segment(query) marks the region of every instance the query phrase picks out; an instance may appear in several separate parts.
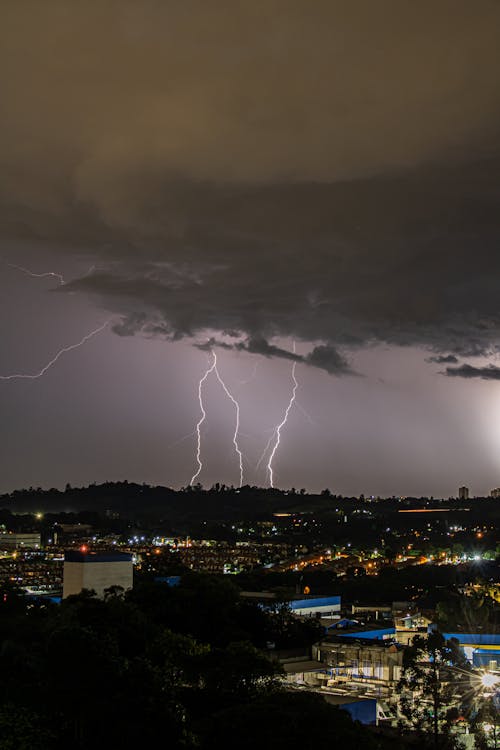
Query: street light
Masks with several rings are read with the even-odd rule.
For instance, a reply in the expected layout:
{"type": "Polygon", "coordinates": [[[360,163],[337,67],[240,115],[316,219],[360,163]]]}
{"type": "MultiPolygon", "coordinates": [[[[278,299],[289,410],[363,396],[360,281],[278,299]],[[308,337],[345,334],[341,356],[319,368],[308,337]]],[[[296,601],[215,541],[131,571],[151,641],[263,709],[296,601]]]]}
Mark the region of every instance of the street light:
{"type": "Polygon", "coordinates": [[[482,675],[481,680],[481,684],[486,688],[492,688],[500,682],[500,676],[494,674],[489,672],[487,672],[482,675]]]}

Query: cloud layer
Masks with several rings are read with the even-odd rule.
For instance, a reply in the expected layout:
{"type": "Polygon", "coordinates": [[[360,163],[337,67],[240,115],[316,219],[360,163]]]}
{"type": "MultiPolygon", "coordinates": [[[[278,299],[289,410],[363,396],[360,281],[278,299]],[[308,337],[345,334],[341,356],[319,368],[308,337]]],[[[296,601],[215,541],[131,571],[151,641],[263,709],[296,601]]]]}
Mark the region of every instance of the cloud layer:
{"type": "Polygon", "coordinates": [[[457,364],[459,360],[455,355],[450,354],[448,355],[441,355],[433,356],[429,357],[427,361],[432,363],[443,364],[453,364],[451,363],[457,364]]]}
{"type": "Polygon", "coordinates": [[[347,360],[332,345],[316,345],[307,355],[301,355],[270,343],[263,336],[250,338],[231,344],[213,337],[209,338],[206,342],[194,344],[197,348],[203,351],[210,351],[218,347],[228,350],[234,350],[243,351],[268,357],[285,359],[320,368],[333,375],[353,375],[357,374],[350,366],[347,360]]]}
{"type": "Polygon", "coordinates": [[[69,1],[26,2],[6,8],[0,36],[0,75],[4,114],[0,123],[0,216],[3,236],[51,243],[65,253],[90,255],[97,270],[58,291],[84,291],[124,318],[115,331],[127,335],[138,331],[178,338],[213,331],[235,334],[264,356],[291,356],[273,345],[273,337],[291,337],[313,343],[309,363],[335,373],[350,372],[340,350],[378,342],[422,345],[454,357],[489,353],[498,346],[500,274],[499,238],[500,4],[491,0],[426,0],[416,4],[395,0],[315,3],[315,13],[303,1],[218,2],[87,4],[69,1]]]}
{"type": "Polygon", "coordinates": [[[456,377],[468,379],[477,378],[488,380],[500,380],[500,368],[494,365],[490,365],[482,367],[476,367],[468,364],[464,364],[456,368],[446,367],[446,375],[449,377],[456,377]]]}

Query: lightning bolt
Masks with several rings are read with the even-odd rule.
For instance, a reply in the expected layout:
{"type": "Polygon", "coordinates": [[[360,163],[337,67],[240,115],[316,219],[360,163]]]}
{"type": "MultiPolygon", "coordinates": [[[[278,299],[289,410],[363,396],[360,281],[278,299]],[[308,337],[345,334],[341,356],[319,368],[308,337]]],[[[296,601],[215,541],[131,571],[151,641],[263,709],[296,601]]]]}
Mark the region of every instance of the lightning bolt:
{"type": "Polygon", "coordinates": [[[200,380],[198,386],[198,397],[201,413],[201,417],[196,426],[197,440],[197,453],[196,457],[198,465],[198,469],[192,477],[189,484],[192,486],[199,475],[203,467],[201,459],[201,426],[204,422],[206,418],[206,413],[204,407],[202,393],[202,388],[204,383],[216,366],[216,356],[214,352],[214,360],[211,366],[207,370],[200,380]]]}
{"type": "MultiPolygon", "coordinates": [[[[46,272],[38,273],[33,272],[30,270],[18,265],[6,262],[6,265],[12,268],[20,271],[29,276],[33,278],[42,278],[51,277],[57,279],[60,285],[64,285],[66,282],[62,274],[50,271],[46,272]]],[[[95,265],[92,265],[83,276],[88,276],[92,274],[96,267],[95,265]]]]}
{"type": "Polygon", "coordinates": [[[238,385],[242,386],[246,385],[251,382],[256,378],[259,363],[260,362],[256,361],[253,368],[251,375],[245,380],[240,380],[238,385]]]}
{"type": "Polygon", "coordinates": [[[63,348],[38,372],[33,374],[22,374],[0,375],[0,380],[7,381],[17,379],[29,379],[33,380],[42,377],[59,359],[62,355],[82,346],[89,340],[105,329],[111,321],[109,318],[107,321],[86,335],[78,342],[63,348]]]}
{"type": "Polygon", "coordinates": [[[271,434],[265,447],[257,463],[255,468],[258,470],[261,464],[264,459],[267,452],[276,434],[276,428],[272,429],[271,434]]]}
{"type": "Polygon", "coordinates": [[[236,454],[237,454],[239,463],[240,481],[240,488],[243,484],[243,456],[238,444],[238,440],[240,417],[240,409],[239,404],[230,392],[221,377],[217,367],[217,362],[216,355],[214,352],[214,360],[216,376],[224,391],[235,407],[236,414],[235,429],[233,436],[233,442],[236,454]]]}
{"type": "Polygon", "coordinates": [[[50,277],[54,278],[58,280],[59,284],[64,285],[65,281],[64,277],[60,274],[55,272],[51,272],[35,273],[25,268],[15,264],[7,263],[8,266],[14,269],[18,270],[31,277],[36,278],[41,278],[50,277]]]}
{"type": "Polygon", "coordinates": [[[221,376],[217,366],[217,355],[213,352],[213,361],[200,380],[198,386],[198,398],[201,412],[201,416],[196,426],[197,444],[197,450],[196,457],[198,468],[189,483],[191,487],[199,475],[203,467],[201,459],[201,427],[206,418],[206,412],[204,407],[202,391],[205,382],[212,372],[214,372],[218,381],[222,387],[226,395],[234,405],[236,414],[235,427],[233,438],[233,442],[236,453],[238,457],[240,478],[240,488],[243,483],[243,456],[238,444],[238,440],[240,421],[240,409],[239,404],[230,392],[221,376]]]}
{"type": "MultiPolygon", "coordinates": [[[[281,439],[281,431],[287,421],[291,409],[296,399],[296,393],[298,386],[298,382],[295,375],[297,362],[295,360],[292,365],[291,374],[293,382],[292,392],[282,420],[277,426],[273,434],[275,441],[268,462],[267,467],[270,487],[274,488],[274,477],[272,464],[281,439]]],[[[271,441],[269,441],[266,451],[271,441]]],[[[295,351],[295,343],[294,345],[294,353],[295,351]]]]}
{"type": "Polygon", "coordinates": [[[181,437],[168,445],[167,444],[166,450],[168,451],[179,445],[189,439],[193,437],[196,433],[196,429],[190,433],[181,437]]]}
{"type": "Polygon", "coordinates": [[[310,415],[302,406],[299,402],[300,401],[296,400],[295,405],[303,415],[307,421],[310,425],[315,425],[315,421],[314,420],[310,415]]]}

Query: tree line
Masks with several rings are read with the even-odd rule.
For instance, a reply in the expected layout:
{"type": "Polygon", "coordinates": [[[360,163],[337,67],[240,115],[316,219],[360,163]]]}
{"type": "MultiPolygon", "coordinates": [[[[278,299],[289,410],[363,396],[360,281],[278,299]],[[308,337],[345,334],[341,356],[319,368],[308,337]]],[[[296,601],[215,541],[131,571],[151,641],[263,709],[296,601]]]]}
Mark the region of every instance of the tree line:
{"type": "Polygon", "coordinates": [[[326,743],[353,745],[371,750],[396,746],[393,742],[375,735],[350,719],[346,713],[325,703],[322,696],[284,690],[279,663],[269,657],[266,648],[272,641],[277,648],[304,646],[319,638],[315,623],[299,623],[283,605],[270,612],[242,599],[232,582],[205,575],[187,574],[177,588],[144,580],[127,594],[112,588],[103,601],[85,591],[58,604],[30,601],[7,585],[0,593],[0,750],[60,750],[64,748],[165,746],[174,750],[272,747],[277,749],[295,747],[313,748],[326,743]]]}

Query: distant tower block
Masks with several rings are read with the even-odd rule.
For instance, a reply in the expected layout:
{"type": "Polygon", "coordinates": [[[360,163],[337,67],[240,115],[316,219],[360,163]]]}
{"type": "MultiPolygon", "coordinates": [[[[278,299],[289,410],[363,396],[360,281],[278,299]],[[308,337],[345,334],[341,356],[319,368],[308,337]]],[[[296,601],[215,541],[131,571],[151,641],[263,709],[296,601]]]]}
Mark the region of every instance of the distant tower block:
{"type": "Polygon", "coordinates": [[[133,585],[133,568],[132,555],[127,553],[113,552],[105,552],[99,553],[76,551],[66,551],[64,560],[63,577],[63,598],[80,593],[83,589],[94,590],[98,597],[103,598],[106,589],[116,586],[121,588],[125,591],[131,589],[133,585]]]}
{"type": "Polygon", "coordinates": [[[469,488],[465,486],[461,486],[463,487],[459,487],[459,499],[462,500],[468,500],[469,498],[469,488]]]}

